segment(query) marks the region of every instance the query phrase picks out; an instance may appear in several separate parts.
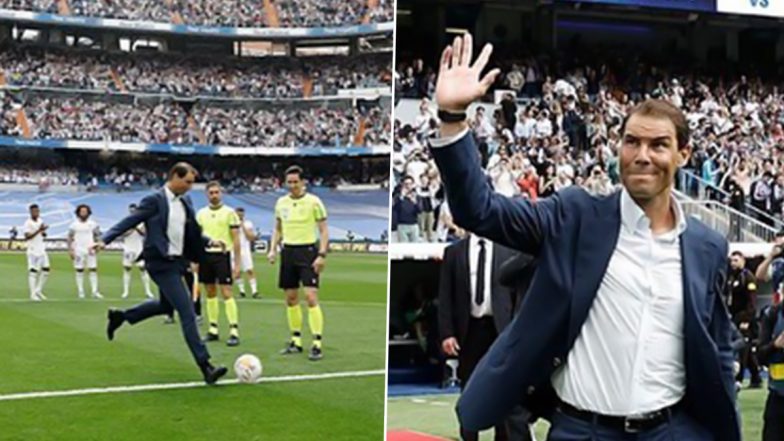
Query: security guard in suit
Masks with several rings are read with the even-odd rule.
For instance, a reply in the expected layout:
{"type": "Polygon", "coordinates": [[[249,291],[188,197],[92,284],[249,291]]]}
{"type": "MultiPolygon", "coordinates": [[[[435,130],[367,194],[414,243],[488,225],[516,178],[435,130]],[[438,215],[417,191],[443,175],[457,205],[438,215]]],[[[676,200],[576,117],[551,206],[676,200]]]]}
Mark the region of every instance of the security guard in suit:
{"type": "Polygon", "coordinates": [[[757,358],[757,348],[758,330],[755,305],[757,287],[756,280],[753,273],[745,267],[745,257],[740,251],[734,251],[730,257],[730,263],[731,269],[728,275],[728,282],[726,286],[728,309],[735,325],[743,337],[745,345],[740,352],[739,360],[740,364],[740,370],[736,377],[737,382],[742,383],[745,370],[749,370],[751,378],[750,388],[761,388],[760,368],[757,358]]]}

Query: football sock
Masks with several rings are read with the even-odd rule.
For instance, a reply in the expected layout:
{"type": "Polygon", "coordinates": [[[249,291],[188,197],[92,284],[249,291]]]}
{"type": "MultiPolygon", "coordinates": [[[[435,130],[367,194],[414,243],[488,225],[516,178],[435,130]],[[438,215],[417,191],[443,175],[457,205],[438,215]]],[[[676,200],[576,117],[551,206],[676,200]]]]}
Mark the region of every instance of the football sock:
{"type": "Polygon", "coordinates": [[[207,313],[209,325],[209,333],[214,334],[218,334],[218,327],[219,305],[218,298],[216,297],[211,298],[207,297],[207,313]]]}
{"type": "Polygon", "coordinates": [[[224,303],[226,316],[230,326],[230,331],[231,335],[238,336],[238,310],[235,298],[230,298],[224,301],[224,303]]]}
{"type": "Polygon", "coordinates": [[[308,316],[309,326],[312,334],[314,338],[313,345],[319,348],[321,347],[321,338],[323,330],[323,314],[319,304],[315,306],[309,308],[309,312],[308,316]]]}
{"type": "Polygon", "coordinates": [[[287,313],[289,326],[292,336],[291,341],[297,346],[302,346],[301,337],[301,333],[303,317],[302,310],[299,304],[287,307],[287,313]]]}

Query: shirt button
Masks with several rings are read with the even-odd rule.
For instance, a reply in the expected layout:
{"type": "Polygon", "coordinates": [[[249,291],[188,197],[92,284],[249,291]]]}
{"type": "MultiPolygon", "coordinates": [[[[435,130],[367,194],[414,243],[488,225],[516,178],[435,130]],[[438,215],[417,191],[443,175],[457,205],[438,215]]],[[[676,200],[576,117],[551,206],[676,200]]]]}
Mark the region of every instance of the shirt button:
{"type": "Polygon", "coordinates": [[[532,395],[535,391],[535,387],[533,386],[529,386],[527,389],[527,393],[528,395],[532,395]]]}

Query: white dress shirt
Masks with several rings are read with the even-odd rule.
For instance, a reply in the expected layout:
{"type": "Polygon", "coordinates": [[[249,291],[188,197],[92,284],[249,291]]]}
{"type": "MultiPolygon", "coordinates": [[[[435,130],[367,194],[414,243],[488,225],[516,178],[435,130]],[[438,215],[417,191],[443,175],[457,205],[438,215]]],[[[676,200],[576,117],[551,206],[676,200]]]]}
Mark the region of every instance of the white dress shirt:
{"type": "Polygon", "coordinates": [[[471,299],[471,316],[475,318],[480,318],[488,316],[492,316],[492,302],[491,283],[492,271],[493,243],[489,240],[480,238],[472,234],[469,240],[469,263],[470,277],[471,299]],[[477,304],[476,299],[477,294],[476,290],[478,275],[480,270],[479,266],[480,240],[484,240],[485,251],[484,284],[484,298],[482,304],[477,304]]]}
{"type": "Polygon", "coordinates": [[[167,186],[164,186],[167,201],[169,209],[167,231],[167,236],[169,243],[169,256],[175,257],[182,256],[183,252],[185,231],[186,215],[184,204],[181,200],[182,196],[175,195],[167,186]]]}
{"type": "Polygon", "coordinates": [[[687,226],[681,205],[672,199],[677,226],[669,232],[654,235],[650,228],[650,220],[624,188],[621,195],[621,226],[618,241],[586,320],[563,366],[552,375],[551,382],[560,399],[577,408],[607,415],[628,416],[654,411],[676,404],[685,394],[684,306],[680,244],[680,236],[687,226]]]}

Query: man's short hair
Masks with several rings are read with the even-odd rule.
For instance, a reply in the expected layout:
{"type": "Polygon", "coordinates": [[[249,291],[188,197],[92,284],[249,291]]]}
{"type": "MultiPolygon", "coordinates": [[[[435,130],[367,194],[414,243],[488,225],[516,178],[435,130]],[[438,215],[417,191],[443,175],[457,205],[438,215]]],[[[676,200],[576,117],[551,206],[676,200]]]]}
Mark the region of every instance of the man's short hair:
{"type": "Polygon", "coordinates": [[[221,186],[219,182],[214,180],[209,182],[206,185],[206,190],[210,190],[212,188],[216,187],[220,188],[221,186]]]}
{"type": "Polygon", "coordinates": [[[34,203],[34,204],[29,205],[29,209],[28,207],[29,210],[35,209],[38,209],[39,207],[39,205],[34,203]]]}
{"type": "Polygon", "coordinates": [[[621,123],[620,130],[622,134],[625,132],[626,125],[630,117],[638,114],[644,116],[667,119],[672,122],[676,130],[676,136],[679,149],[689,145],[690,135],[690,130],[685,115],[679,108],[667,101],[658,99],[648,99],[634,106],[628,113],[621,123]]]}
{"type": "Polygon", "coordinates": [[[245,210],[244,207],[238,207],[234,210],[238,212],[243,212],[244,214],[245,210]]]}
{"type": "Polygon", "coordinates": [[[745,258],[744,254],[740,251],[736,250],[737,251],[733,251],[730,255],[736,257],[745,258]]]}
{"type": "Polygon", "coordinates": [[[302,178],[303,173],[303,169],[299,166],[297,165],[293,165],[288,167],[285,171],[285,176],[287,176],[291,174],[295,174],[299,177],[302,178]]]}
{"type": "Polygon", "coordinates": [[[136,203],[132,203],[129,205],[129,209],[136,209],[138,207],[136,203]]]}
{"type": "Polygon", "coordinates": [[[783,228],[776,232],[775,237],[784,237],[784,228],[783,228]]]}
{"type": "Polygon", "coordinates": [[[198,174],[195,168],[190,164],[186,162],[178,162],[171,167],[168,174],[168,178],[170,179],[176,176],[179,178],[183,178],[190,173],[196,175],[198,174]]]}

